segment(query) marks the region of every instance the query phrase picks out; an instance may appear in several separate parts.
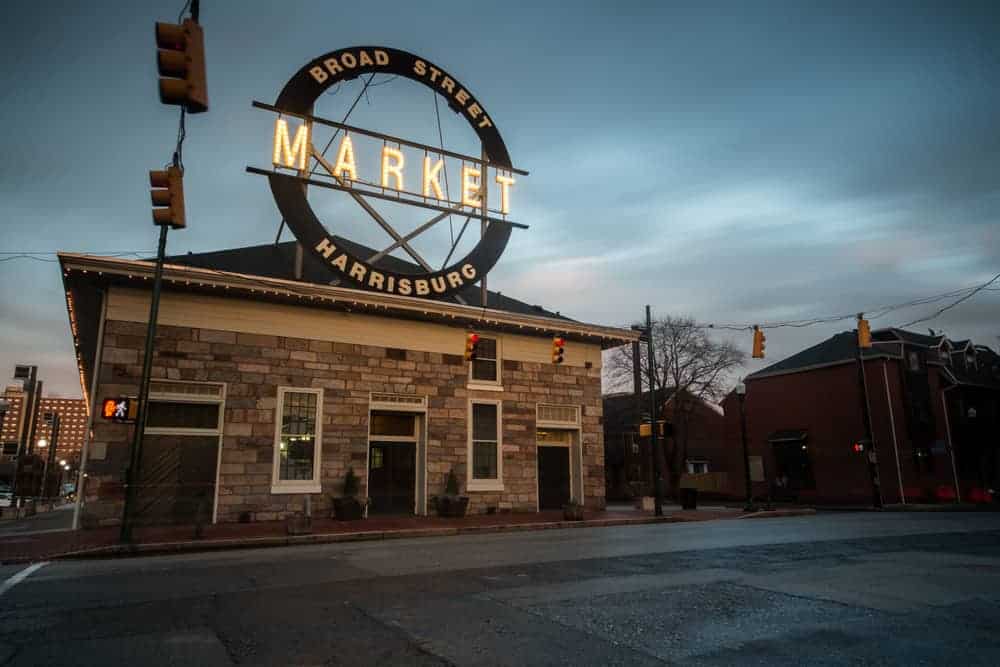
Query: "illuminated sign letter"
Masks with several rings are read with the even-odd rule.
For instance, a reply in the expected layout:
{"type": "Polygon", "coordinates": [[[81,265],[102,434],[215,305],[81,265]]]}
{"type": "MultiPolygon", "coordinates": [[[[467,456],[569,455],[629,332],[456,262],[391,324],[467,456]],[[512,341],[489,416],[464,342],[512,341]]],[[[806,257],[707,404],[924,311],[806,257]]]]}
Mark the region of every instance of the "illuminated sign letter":
{"type": "Polygon", "coordinates": [[[276,165],[294,168],[300,171],[306,170],[306,158],[309,145],[309,125],[304,123],[297,129],[294,140],[290,142],[287,123],[283,118],[278,118],[275,127],[272,163],[276,165]]]}
{"type": "Polygon", "coordinates": [[[434,192],[434,197],[440,200],[444,200],[444,195],[441,188],[439,180],[439,174],[444,165],[444,160],[438,160],[432,168],[431,164],[432,160],[429,156],[425,156],[423,166],[423,188],[422,190],[424,198],[430,196],[432,188],[434,192]]]}
{"type": "Polygon", "coordinates": [[[355,161],[353,146],[350,136],[345,134],[338,150],[336,162],[333,175],[337,178],[342,178],[346,172],[350,180],[357,180],[357,169],[355,161]]]}
{"type": "Polygon", "coordinates": [[[505,214],[509,213],[509,187],[515,184],[515,179],[511,176],[498,173],[496,176],[496,182],[500,184],[500,209],[501,213],[505,214]]]}
{"type": "Polygon", "coordinates": [[[471,168],[467,165],[463,165],[462,170],[462,204],[467,206],[478,207],[482,206],[482,201],[478,196],[479,190],[480,170],[471,168]]]}
{"type": "Polygon", "coordinates": [[[404,190],[402,170],[405,162],[404,157],[401,151],[387,146],[383,146],[381,168],[381,183],[382,187],[390,187],[388,182],[390,174],[395,177],[396,184],[395,189],[400,190],[404,190]],[[390,165],[390,158],[395,163],[390,165]]]}

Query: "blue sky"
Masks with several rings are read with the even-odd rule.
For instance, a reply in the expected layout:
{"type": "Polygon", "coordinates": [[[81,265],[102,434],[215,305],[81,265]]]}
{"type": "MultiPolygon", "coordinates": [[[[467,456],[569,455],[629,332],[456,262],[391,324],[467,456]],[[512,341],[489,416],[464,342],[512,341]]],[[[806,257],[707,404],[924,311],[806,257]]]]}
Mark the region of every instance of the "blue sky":
{"type": "MultiPolygon", "coordinates": [[[[515,188],[517,218],[532,227],[516,233],[490,279],[490,288],[588,321],[627,325],[651,302],[656,313],[688,314],[703,322],[767,322],[853,312],[984,282],[1000,270],[1000,11],[995,3],[750,3],[447,3],[207,2],[203,4],[211,111],[189,118],[185,153],[188,229],[171,235],[170,252],[202,251],[270,242],[280,219],[264,181],[243,171],[246,165],[267,166],[272,116],[249,106],[252,99],[271,101],[293,72],[317,55],[350,45],[381,44],[415,52],[448,68],[486,104],[518,165],[532,171],[515,188]]],[[[157,231],[150,223],[147,172],[170,160],[178,113],[157,101],[153,22],[175,20],[181,3],[35,3],[8,6],[0,42],[5,159],[0,164],[0,251],[150,251],[157,231]]],[[[80,394],[57,264],[17,259],[0,263],[0,373],[21,361],[38,363],[52,391],[80,394]]],[[[379,79],[350,121],[436,144],[433,104],[428,91],[404,80],[379,79]]],[[[1000,333],[1000,292],[990,290],[925,325],[996,347],[1000,333]]],[[[768,363],[852,326],[846,322],[768,333],[768,363]]],[[[377,243],[369,224],[332,197],[323,207],[349,237],[377,243]]],[[[316,113],[338,118],[361,89],[357,80],[325,98],[316,113]]],[[[447,147],[474,152],[471,132],[447,112],[443,128],[447,147]]],[[[897,325],[935,310],[927,305],[873,321],[873,326],[897,325]]],[[[423,242],[440,243],[444,228],[423,242]]],[[[735,339],[749,351],[749,334],[735,339]]]]}

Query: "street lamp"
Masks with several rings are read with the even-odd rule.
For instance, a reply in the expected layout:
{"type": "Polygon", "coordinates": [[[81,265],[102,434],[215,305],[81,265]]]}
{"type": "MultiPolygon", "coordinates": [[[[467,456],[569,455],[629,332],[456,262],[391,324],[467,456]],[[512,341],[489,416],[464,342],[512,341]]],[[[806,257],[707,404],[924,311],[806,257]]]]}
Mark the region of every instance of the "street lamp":
{"type": "Polygon", "coordinates": [[[741,436],[744,460],[746,499],[744,510],[748,512],[752,512],[756,511],[752,501],[752,492],[750,466],[746,428],[745,399],[747,389],[745,384],[741,380],[736,387],[736,392],[739,399],[741,423],[741,436]]]}
{"type": "Polygon", "coordinates": [[[47,447],[48,445],[48,440],[44,438],[40,438],[37,442],[36,445],[38,448],[43,449],[47,447]]]}

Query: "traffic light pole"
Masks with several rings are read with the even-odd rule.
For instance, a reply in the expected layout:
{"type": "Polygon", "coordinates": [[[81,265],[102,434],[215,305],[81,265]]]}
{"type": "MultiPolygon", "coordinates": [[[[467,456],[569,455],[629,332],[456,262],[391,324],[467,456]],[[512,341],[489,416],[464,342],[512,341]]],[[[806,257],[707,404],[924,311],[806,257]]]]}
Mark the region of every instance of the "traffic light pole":
{"type": "Polygon", "coordinates": [[[651,445],[651,452],[653,459],[654,489],[654,516],[662,516],[663,491],[662,486],[662,472],[657,447],[657,417],[658,413],[657,408],[655,373],[655,363],[651,314],[651,307],[646,305],[646,328],[647,360],[650,395],[651,445]]]}
{"type": "Polygon", "coordinates": [[[132,539],[132,524],[136,501],[142,452],[142,444],[147,411],[149,387],[161,289],[164,258],[169,224],[161,224],[147,332],[138,400],[138,409],[130,455],[130,461],[126,473],[126,493],[120,535],[120,542],[129,543],[132,539]]]}
{"type": "Polygon", "coordinates": [[[48,455],[43,467],[42,486],[41,496],[46,498],[48,490],[48,478],[50,471],[54,470],[56,451],[58,445],[60,432],[60,417],[58,413],[54,413],[51,428],[51,432],[48,455]]]}
{"type": "Polygon", "coordinates": [[[877,466],[877,450],[873,435],[866,380],[865,376],[863,358],[863,349],[859,343],[857,347],[857,358],[858,374],[860,389],[861,411],[866,440],[870,447],[868,452],[866,452],[867,462],[872,488],[872,497],[873,507],[879,509],[883,506],[877,466]]]}

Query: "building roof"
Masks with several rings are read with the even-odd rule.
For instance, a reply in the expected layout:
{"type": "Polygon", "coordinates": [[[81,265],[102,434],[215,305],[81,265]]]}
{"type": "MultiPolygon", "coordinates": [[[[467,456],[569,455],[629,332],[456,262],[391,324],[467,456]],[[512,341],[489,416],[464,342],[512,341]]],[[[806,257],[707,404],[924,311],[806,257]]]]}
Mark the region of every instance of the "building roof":
{"type": "MultiPolygon", "coordinates": [[[[857,332],[853,330],[839,333],[817,344],[747,376],[747,380],[802,371],[856,361],[857,332]]],[[[904,345],[932,349],[938,348],[943,344],[951,345],[957,351],[969,347],[969,340],[951,341],[943,336],[930,336],[894,328],[887,328],[871,332],[874,346],[863,351],[865,358],[899,358],[904,345]]],[[[976,353],[976,365],[970,368],[964,364],[952,364],[945,366],[947,373],[955,383],[992,387],[1000,387],[1000,355],[985,346],[971,346],[976,353]]],[[[936,358],[927,361],[936,364],[936,358]]]]}
{"type": "MultiPolygon", "coordinates": [[[[331,285],[330,273],[312,252],[303,252],[302,279],[296,279],[294,273],[296,240],[281,243],[171,256],[165,259],[166,263],[322,285],[331,285]]],[[[513,313],[573,321],[559,313],[506,296],[498,292],[488,291],[486,308],[513,313]]],[[[390,255],[386,255],[373,264],[378,268],[397,273],[411,274],[420,272],[420,266],[390,255]]],[[[374,255],[375,250],[339,237],[334,237],[336,242],[351,253],[363,257],[374,255]]],[[[457,293],[464,303],[471,306],[482,307],[480,287],[472,286],[457,293]]],[[[454,294],[436,300],[454,303],[463,303],[454,294]]],[[[343,287],[362,289],[352,283],[343,287]]]]}
{"type": "MultiPolygon", "coordinates": [[[[634,393],[630,392],[625,392],[606,395],[603,398],[603,418],[604,430],[609,433],[631,431],[639,421],[639,417],[644,415],[648,418],[650,403],[650,396],[648,391],[642,393],[641,397],[638,402],[634,393]]],[[[673,393],[673,388],[656,391],[659,407],[663,405],[673,393]]]]}
{"type": "MultiPolygon", "coordinates": [[[[819,367],[855,361],[857,353],[857,334],[854,330],[839,333],[821,342],[776,363],[748,375],[747,380],[773,375],[799,371],[819,367]]],[[[892,356],[889,351],[878,347],[873,347],[864,350],[864,358],[877,358],[887,356],[892,356]]]]}

